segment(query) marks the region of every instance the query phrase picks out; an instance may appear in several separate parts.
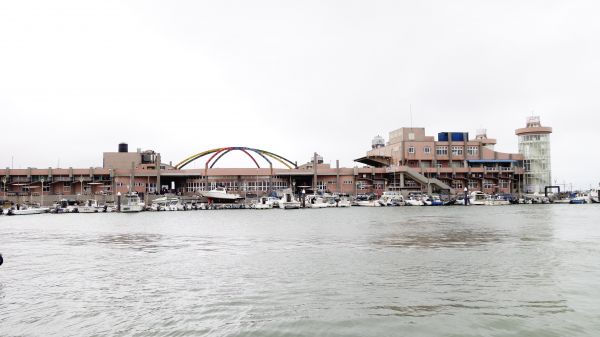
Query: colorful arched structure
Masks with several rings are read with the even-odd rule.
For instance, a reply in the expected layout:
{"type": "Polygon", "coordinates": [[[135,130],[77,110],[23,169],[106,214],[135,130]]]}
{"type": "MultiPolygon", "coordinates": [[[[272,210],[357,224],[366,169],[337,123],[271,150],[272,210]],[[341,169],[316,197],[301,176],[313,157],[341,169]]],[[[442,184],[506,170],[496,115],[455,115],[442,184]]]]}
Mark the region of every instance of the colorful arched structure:
{"type": "Polygon", "coordinates": [[[193,155],[183,160],[175,166],[177,169],[181,169],[196,160],[206,156],[211,155],[205,164],[205,169],[211,168],[225,155],[232,151],[240,151],[246,154],[254,163],[260,169],[260,165],[252,153],[256,154],[263,158],[268,163],[271,170],[273,167],[271,159],[276,160],[290,169],[297,168],[297,164],[286,158],[268,151],[245,147],[222,147],[201,152],[193,155]]]}

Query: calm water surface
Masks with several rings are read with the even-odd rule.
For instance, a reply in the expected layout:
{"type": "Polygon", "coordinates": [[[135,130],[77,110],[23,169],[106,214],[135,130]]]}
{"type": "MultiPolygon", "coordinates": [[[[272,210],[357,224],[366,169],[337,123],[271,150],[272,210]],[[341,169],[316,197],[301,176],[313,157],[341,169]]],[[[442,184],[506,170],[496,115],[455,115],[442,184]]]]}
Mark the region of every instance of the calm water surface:
{"type": "Polygon", "coordinates": [[[538,206],[359,208],[286,211],[280,210],[258,211],[243,210],[129,214],[88,214],[0,217],[0,249],[6,260],[0,268],[0,336],[562,336],[600,336],[600,205],[542,205],[538,206]]]}

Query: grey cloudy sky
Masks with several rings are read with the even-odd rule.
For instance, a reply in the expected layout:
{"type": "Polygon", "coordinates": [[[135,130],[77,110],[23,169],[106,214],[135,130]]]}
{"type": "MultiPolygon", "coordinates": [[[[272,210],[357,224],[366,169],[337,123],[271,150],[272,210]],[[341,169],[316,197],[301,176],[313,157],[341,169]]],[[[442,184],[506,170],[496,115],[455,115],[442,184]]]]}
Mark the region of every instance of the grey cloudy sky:
{"type": "MultiPolygon", "coordinates": [[[[373,136],[410,124],[409,105],[413,106],[413,125],[426,127],[430,135],[442,131],[469,131],[487,127],[489,136],[498,139],[498,151],[517,152],[517,139],[514,132],[534,110],[544,124],[553,127],[553,179],[586,187],[600,181],[600,160],[596,151],[600,84],[600,1],[561,1],[179,1],[74,1],[0,1],[0,113],[2,125],[0,167],[10,166],[13,155],[15,168],[56,166],[59,157],[61,167],[101,166],[101,151],[115,151],[119,141],[127,141],[131,148],[155,149],[163,154],[163,160],[176,162],[193,153],[215,147],[238,145],[267,149],[300,162],[306,162],[314,150],[324,155],[326,161],[338,159],[348,167],[369,148],[373,136]]],[[[221,165],[251,165],[244,158],[233,155],[221,165]]]]}

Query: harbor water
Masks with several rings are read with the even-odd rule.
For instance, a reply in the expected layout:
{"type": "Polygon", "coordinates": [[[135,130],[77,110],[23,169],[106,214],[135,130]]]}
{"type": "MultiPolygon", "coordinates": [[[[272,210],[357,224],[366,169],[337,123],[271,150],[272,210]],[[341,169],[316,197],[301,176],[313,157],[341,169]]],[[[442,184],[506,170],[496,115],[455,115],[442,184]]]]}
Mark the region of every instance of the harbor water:
{"type": "Polygon", "coordinates": [[[0,217],[0,252],[5,258],[0,270],[0,336],[423,336],[600,336],[600,208],[596,205],[525,205],[498,207],[418,207],[282,210],[234,210],[124,214],[79,214],[0,217]]]}

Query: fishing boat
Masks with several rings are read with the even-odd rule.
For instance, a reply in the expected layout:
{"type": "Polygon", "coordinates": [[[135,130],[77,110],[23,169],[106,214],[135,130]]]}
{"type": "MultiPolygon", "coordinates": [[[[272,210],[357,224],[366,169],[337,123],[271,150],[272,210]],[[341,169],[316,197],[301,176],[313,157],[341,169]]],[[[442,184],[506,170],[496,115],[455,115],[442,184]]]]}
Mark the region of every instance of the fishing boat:
{"type": "Polygon", "coordinates": [[[10,208],[6,214],[9,215],[30,215],[48,213],[50,209],[46,207],[35,207],[28,205],[17,205],[17,207],[10,208]]]}
{"type": "Polygon", "coordinates": [[[165,211],[170,210],[170,202],[168,198],[166,197],[160,197],[153,200],[149,208],[150,211],[165,211]]]}
{"type": "Polygon", "coordinates": [[[326,202],[324,198],[318,195],[308,195],[310,196],[306,196],[305,206],[308,208],[326,208],[330,207],[330,204],[326,202]]]}
{"type": "Polygon", "coordinates": [[[575,193],[572,193],[570,197],[570,204],[586,204],[588,199],[587,196],[575,193]]]}
{"type": "Polygon", "coordinates": [[[414,194],[411,194],[405,201],[405,205],[410,206],[424,206],[425,204],[422,199],[422,196],[414,194]]]}
{"type": "Polygon", "coordinates": [[[399,192],[393,191],[384,191],[382,195],[379,200],[378,200],[382,207],[383,206],[401,206],[405,204],[405,202],[403,196],[399,192]]]}
{"type": "Polygon", "coordinates": [[[140,212],[144,210],[145,205],[140,199],[137,193],[135,192],[130,192],[132,193],[127,193],[124,197],[124,201],[121,206],[121,212],[126,213],[131,213],[140,212]]]}
{"type": "Polygon", "coordinates": [[[90,199],[83,204],[85,205],[79,206],[77,208],[77,212],[80,213],[98,213],[100,209],[100,208],[96,200],[90,199]]]}
{"type": "Polygon", "coordinates": [[[508,200],[502,196],[494,196],[496,197],[491,196],[487,196],[487,198],[485,201],[485,205],[488,206],[498,206],[509,205],[511,204],[509,200],[508,200]]]}
{"type": "Polygon", "coordinates": [[[425,206],[440,206],[444,205],[443,201],[441,200],[439,196],[435,195],[433,196],[424,196],[422,199],[423,202],[425,206]]]}
{"type": "Polygon", "coordinates": [[[480,191],[473,191],[470,196],[469,200],[469,204],[477,206],[482,206],[486,205],[486,201],[487,201],[489,196],[486,194],[480,191]]]}
{"type": "Polygon", "coordinates": [[[301,205],[301,204],[295,197],[291,191],[292,190],[289,190],[285,191],[282,197],[278,202],[279,208],[284,209],[299,209],[301,205]]]}
{"type": "Polygon", "coordinates": [[[269,198],[267,197],[260,197],[255,203],[251,205],[251,208],[256,209],[264,210],[265,209],[272,209],[273,207],[273,203],[271,202],[269,202],[269,198]]]}
{"type": "Polygon", "coordinates": [[[61,199],[60,200],[54,203],[50,210],[51,213],[61,214],[64,213],[77,213],[78,211],[78,207],[75,200],[61,199]]]}
{"type": "Polygon", "coordinates": [[[337,207],[351,207],[352,205],[351,201],[350,200],[350,196],[347,194],[340,194],[336,196],[334,196],[334,206],[337,207]]]}

